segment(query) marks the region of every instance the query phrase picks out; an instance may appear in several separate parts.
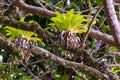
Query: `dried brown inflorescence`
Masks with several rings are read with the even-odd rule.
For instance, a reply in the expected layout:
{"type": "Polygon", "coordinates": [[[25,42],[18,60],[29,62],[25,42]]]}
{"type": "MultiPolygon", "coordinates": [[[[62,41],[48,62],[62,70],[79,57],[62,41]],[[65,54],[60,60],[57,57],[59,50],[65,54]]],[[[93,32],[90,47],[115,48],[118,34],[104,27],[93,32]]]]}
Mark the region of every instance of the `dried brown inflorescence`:
{"type": "Polygon", "coordinates": [[[16,47],[19,47],[23,50],[21,55],[23,56],[25,61],[27,62],[29,60],[30,56],[33,56],[30,49],[31,47],[31,45],[37,45],[37,42],[35,41],[28,40],[26,37],[22,36],[18,38],[15,40],[16,47]]]}
{"type": "Polygon", "coordinates": [[[76,48],[80,46],[80,40],[78,36],[77,38],[77,35],[71,31],[60,31],[60,32],[57,37],[59,40],[61,46],[66,49],[71,48],[76,48]]]}

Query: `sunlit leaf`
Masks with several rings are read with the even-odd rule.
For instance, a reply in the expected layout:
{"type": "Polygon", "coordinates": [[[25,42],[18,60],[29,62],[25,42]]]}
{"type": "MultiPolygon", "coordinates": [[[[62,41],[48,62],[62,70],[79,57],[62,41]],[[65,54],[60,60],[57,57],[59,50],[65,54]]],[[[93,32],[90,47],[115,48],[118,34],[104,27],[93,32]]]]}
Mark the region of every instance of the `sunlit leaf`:
{"type": "Polygon", "coordinates": [[[2,25],[0,23],[0,28],[2,28],[2,25]]]}
{"type": "Polygon", "coordinates": [[[23,17],[19,19],[21,20],[19,21],[24,22],[25,18],[26,17],[23,17]]]}
{"type": "Polygon", "coordinates": [[[51,18],[51,20],[54,22],[49,24],[51,26],[55,26],[58,31],[63,30],[67,31],[71,31],[75,33],[82,33],[86,32],[85,28],[86,29],[85,27],[88,27],[89,22],[88,19],[84,18],[83,15],[82,16],[80,12],[79,12],[76,14],[74,14],[74,9],[72,9],[65,14],[60,14],[60,12],[55,12],[56,16],[51,18]],[[84,29],[85,30],[82,29],[83,27],[84,29]],[[80,30],[81,29],[83,30],[80,30]]]}
{"type": "Polygon", "coordinates": [[[4,28],[4,29],[6,33],[5,35],[9,37],[9,40],[13,41],[17,38],[21,36],[25,36],[28,40],[39,41],[43,42],[42,41],[41,39],[36,36],[39,36],[35,33],[30,31],[26,31],[18,29],[8,26],[7,26],[5,27],[4,28]]]}

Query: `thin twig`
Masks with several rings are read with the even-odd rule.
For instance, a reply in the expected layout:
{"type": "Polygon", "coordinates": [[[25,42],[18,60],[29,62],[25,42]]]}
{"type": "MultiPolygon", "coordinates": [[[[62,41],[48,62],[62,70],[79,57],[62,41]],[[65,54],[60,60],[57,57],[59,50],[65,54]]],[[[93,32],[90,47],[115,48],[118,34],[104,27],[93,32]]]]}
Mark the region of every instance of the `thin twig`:
{"type": "Polygon", "coordinates": [[[64,12],[68,12],[64,10],[55,5],[53,5],[44,1],[40,1],[40,2],[45,4],[54,11],[59,10],[57,11],[64,12]]]}
{"type": "Polygon", "coordinates": [[[104,6],[102,5],[98,10],[92,19],[89,26],[88,25],[88,30],[87,31],[83,37],[81,47],[79,48],[84,48],[85,47],[85,43],[88,36],[90,32],[90,30],[93,25],[95,19],[104,6]]]}
{"type": "Polygon", "coordinates": [[[28,64],[30,65],[39,64],[37,63],[46,62],[42,60],[38,60],[40,61],[36,61],[28,64]]]}
{"type": "Polygon", "coordinates": [[[57,6],[67,1],[68,0],[62,0],[56,4],[54,5],[57,6]]]}
{"type": "Polygon", "coordinates": [[[0,3],[0,6],[6,5],[10,5],[9,4],[5,3],[0,3]]]}
{"type": "Polygon", "coordinates": [[[34,0],[35,3],[40,5],[43,9],[47,9],[45,7],[42,3],[41,4],[39,0],[34,0]]]}
{"type": "Polygon", "coordinates": [[[107,18],[105,17],[101,23],[99,27],[99,28],[103,25],[107,18]]]}
{"type": "Polygon", "coordinates": [[[100,8],[97,6],[98,7],[93,7],[93,8],[80,11],[82,13],[83,13],[96,9],[100,8]]]}
{"type": "Polygon", "coordinates": [[[120,52],[115,52],[109,51],[108,54],[113,55],[120,56],[120,52]]]}
{"type": "Polygon", "coordinates": [[[108,66],[112,67],[117,66],[115,67],[120,67],[120,64],[111,64],[108,66]]]}

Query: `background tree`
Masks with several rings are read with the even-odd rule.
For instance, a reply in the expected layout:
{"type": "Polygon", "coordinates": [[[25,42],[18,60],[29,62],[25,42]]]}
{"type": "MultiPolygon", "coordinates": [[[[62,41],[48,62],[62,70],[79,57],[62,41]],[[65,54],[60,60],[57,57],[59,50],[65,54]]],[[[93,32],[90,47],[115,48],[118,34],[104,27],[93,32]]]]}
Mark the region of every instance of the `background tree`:
{"type": "Polygon", "coordinates": [[[120,38],[119,11],[119,0],[0,0],[0,79],[3,80],[61,80],[120,80],[120,38]]]}

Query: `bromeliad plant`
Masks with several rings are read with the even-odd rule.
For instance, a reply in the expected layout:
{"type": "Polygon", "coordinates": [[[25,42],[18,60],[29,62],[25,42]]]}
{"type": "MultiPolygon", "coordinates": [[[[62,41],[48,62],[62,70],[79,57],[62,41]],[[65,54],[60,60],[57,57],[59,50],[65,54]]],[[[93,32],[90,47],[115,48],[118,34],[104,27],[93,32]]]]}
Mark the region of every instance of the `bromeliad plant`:
{"type": "Polygon", "coordinates": [[[8,26],[4,27],[4,29],[6,33],[5,35],[9,37],[8,39],[11,41],[13,41],[17,38],[23,36],[27,39],[33,41],[41,41],[41,39],[37,37],[37,34],[33,32],[27,31],[22,30],[18,29],[8,26]]]}
{"type": "Polygon", "coordinates": [[[80,41],[76,34],[76,33],[80,33],[81,34],[87,31],[88,21],[88,20],[83,17],[84,16],[80,14],[82,13],[78,12],[77,14],[74,14],[74,9],[71,10],[65,14],[60,14],[59,12],[55,12],[56,16],[51,18],[51,20],[54,22],[49,24],[53,27],[54,25],[55,29],[59,32],[59,35],[57,36],[59,39],[62,47],[63,46],[64,48],[79,47],[80,45],[80,41]]]}
{"type": "MultiPolygon", "coordinates": [[[[6,34],[5,34],[8,38],[10,40],[14,42],[15,42],[17,48],[18,46],[22,49],[22,53],[19,53],[22,55],[22,59],[25,59],[25,61],[29,61],[28,60],[32,54],[31,53],[30,49],[31,45],[37,45],[38,43],[37,42],[41,43],[39,44],[44,44],[41,39],[37,37],[38,35],[36,33],[28,31],[26,31],[14,28],[9,26],[5,26],[4,29],[6,34]]],[[[22,19],[19,21],[24,22],[24,18],[20,18],[22,19]]],[[[34,21],[30,21],[30,23],[32,22],[34,21]]]]}
{"type": "Polygon", "coordinates": [[[40,38],[38,38],[36,33],[28,31],[26,31],[18,29],[8,26],[7,25],[4,29],[6,33],[5,35],[7,36],[9,40],[13,41],[16,45],[16,47],[20,47],[22,50],[19,55],[23,58],[21,59],[25,59],[26,63],[29,59],[31,55],[32,56],[30,49],[30,46],[33,45],[37,45],[37,42],[40,41],[42,42],[40,38]]]}
{"type": "MultiPolygon", "coordinates": [[[[10,37],[9,38],[9,40],[13,41],[17,38],[24,36],[27,40],[32,41],[41,41],[41,39],[36,36],[39,36],[35,33],[30,31],[26,31],[19,29],[14,28],[9,26],[5,26],[4,29],[6,33],[6,36],[10,37]]],[[[20,22],[25,22],[24,19],[25,21],[25,17],[24,17],[20,19],[20,22]]],[[[28,22],[30,23],[35,22],[31,20],[31,21],[28,22]]],[[[33,25],[33,27],[34,27],[34,26],[33,25]]]]}

